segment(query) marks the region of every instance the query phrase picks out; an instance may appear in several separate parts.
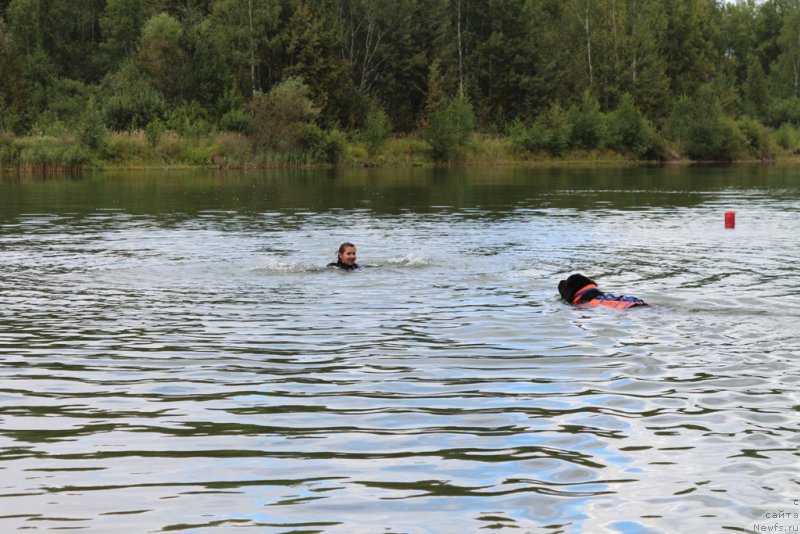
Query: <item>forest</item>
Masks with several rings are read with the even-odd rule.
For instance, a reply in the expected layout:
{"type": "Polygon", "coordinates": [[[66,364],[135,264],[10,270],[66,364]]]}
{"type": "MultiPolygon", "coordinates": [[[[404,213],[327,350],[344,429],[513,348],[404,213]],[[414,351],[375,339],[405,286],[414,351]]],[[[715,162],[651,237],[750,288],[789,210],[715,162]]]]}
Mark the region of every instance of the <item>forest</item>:
{"type": "Polygon", "coordinates": [[[600,159],[719,161],[768,159],[800,152],[800,0],[122,0],[0,0],[0,163],[4,168],[171,164],[228,166],[314,164],[378,164],[461,161],[600,159]]]}

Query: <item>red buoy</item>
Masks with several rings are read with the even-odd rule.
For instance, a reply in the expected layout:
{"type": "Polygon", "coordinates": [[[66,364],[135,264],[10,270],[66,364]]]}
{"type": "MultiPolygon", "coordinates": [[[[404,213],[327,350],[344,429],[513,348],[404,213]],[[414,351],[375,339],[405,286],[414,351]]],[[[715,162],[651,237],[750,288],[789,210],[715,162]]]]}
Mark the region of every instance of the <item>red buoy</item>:
{"type": "Polygon", "coordinates": [[[731,229],[735,228],[735,212],[731,210],[725,212],[725,219],[724,217],[725,224],[725,228],[727,228],[731,229]]]}

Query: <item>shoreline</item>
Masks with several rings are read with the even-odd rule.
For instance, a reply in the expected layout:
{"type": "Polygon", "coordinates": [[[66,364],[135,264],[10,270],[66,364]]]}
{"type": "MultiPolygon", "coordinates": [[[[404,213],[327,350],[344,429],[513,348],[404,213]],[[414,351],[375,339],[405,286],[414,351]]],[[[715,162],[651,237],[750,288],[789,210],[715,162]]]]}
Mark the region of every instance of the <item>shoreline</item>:
{"type": "Polygon", "coordinates": [[[504,167],[532,168],[611,167],[686,166],[785,165],[800,165],[800,156],[778,156],[772,159],[741,159],[729,161],[717,160],[696,161],[683,158],[679,159],[656,160],[616,159],[579,159],[575,158],[559,160],[552,159],[536,160],[499,160],[493,161],[464,160],[445,163],[419,162],[405,163],[401,162],[373,163],[349,163],[327,164],[320,163],[298,164],[276,164],[226,165],[204,164],[200,165],[182,164],[129,164],[89,166],[84,167],[83,171],[104,172],[116,171],[193,170],[245,171],[290,170],[344,169],[442,168],[481,168],[504,167]]]}
{"type": "Polygon", "coordinates": [[[531,152],[515,149],[510,138],[502,136],[489,137],[476,134],[457,156],[446,162],[434,162],[429,147],[422,139],[407,137],[390,137],[376,151],[368,152],[364,144],[351,141],[346,143],[335,163],[320,161],[310,153],[283,153],[258,149],[251,140],[243,136],[234,137],[213,135],[197,138],[167,139],[153,146],[146,143],[142,135],[109,134],[101,145],[93,149],[80,144],[76,139],[49,137],[5,138],[4,150],[0,152],[0,173],[34,175],[73,175],[88,171],[97,172],[207,169],[225,171],[290,170],[294,169],[419,168],[477,168],[486,167],[550,168],[719,165],[764,164],[800,164],[800,155],[789,149],[775,149],[765,158],[751,157],[715,160],[693,160],[675,150],[666,150],[661,159],[639,159],[633,155],[609,149],[573,149],[557,157],[542,151],[531,152]]]}

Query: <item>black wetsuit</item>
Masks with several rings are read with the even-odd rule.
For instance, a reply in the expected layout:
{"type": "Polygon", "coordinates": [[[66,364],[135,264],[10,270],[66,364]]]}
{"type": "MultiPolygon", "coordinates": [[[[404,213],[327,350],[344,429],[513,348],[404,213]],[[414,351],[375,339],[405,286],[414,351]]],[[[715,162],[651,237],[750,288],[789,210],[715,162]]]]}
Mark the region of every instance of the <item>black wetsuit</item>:
{"type": "Polygon", "coordinates": [[[333,267],[344,270],[355,270],[360,268],[358,264],[355,263],[351,265],[346,264],[340,261],[336,261],[338,262],[333,262],[328,264],[327,266],[329,267],[333,267]]]}

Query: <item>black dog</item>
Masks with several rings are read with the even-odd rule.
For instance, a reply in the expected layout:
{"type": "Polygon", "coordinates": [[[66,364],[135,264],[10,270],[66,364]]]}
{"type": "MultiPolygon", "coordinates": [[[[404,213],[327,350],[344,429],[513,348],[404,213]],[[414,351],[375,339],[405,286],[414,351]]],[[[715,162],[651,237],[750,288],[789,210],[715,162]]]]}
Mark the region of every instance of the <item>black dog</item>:
{"type": "Polygon", "coordinates": [[[558,288],[561,298],[570,303],[578,305],[597,306],[603,306],[617,308],[629,308],[637,306],[649,306],[649,304],[642,300],[635,297],[625,296],[616,296],[600,291],[594,281],[583,275],[576,273],[559,282],[558,288]]]}

